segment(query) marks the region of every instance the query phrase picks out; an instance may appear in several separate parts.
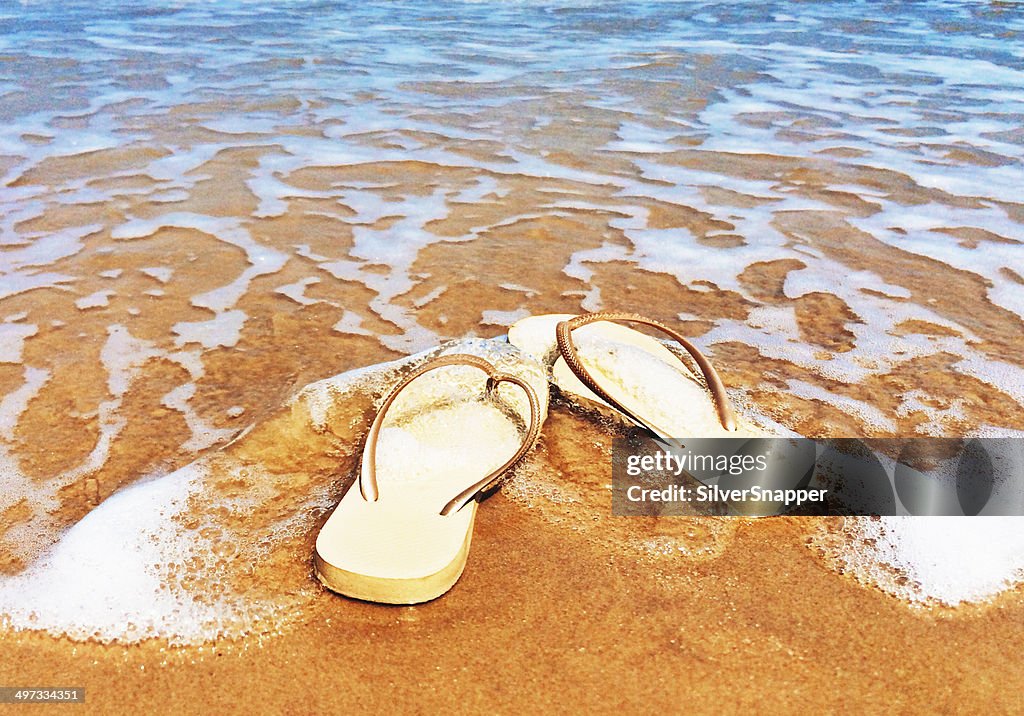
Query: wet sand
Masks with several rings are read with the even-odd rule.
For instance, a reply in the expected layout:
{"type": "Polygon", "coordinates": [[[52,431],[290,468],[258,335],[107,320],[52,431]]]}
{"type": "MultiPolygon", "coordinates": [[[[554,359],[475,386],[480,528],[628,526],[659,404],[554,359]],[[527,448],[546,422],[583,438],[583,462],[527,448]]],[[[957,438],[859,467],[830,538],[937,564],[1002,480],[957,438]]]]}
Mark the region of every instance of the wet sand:
{"type": "Polygon", "coordinates": [[[354,602],[323,591],[310,570],[315,531],[353,479],[354,457],[382,383],[339,397],[321,425],[297,394],[310,383],[468,336],[497,337],[523,315],[610,309],[640,312],[677,327],[709,354],[743,413],[807,436],[1024,435],[1021,278],[1024,206],[1020,201],[1019,59],[1005,49],[1020,36],[1021,14],[1001,3],[917,9],[891,6],[892,24],[854,13],[837,24],[826,5],[774,3],[755,17],[735,18],[727,6],[651,7],[636,17],[620,8],[460,7],[449,15],[401,3],[354,8],[310,33],[300,12],[270,7],[224,16],[204,8],[131,10],[67,6],[74,51],[48,23],[10,26],[0,93],[0,501],[0,685],[86,687],[88,713],[387,711],[773,711],[1016,712],[1024,675],[1014,651],[1024,635],[1024,589],[1018,584],[976,604],[913,603],[859,573],[839,573],[835,550],[855,549],[837,518],[616,518],[611,516],[609,440],[617,428],[556,402],[538,448],[506,488],[481,506],[466,574],[446,597],[401,609],[354,602]],[[103,570],[88,576],[46,561],[100,533],[99,551],[130,545],[122,571],[139,579],[120,593],[103,570]],[[126,519],[175,474],[195,479],[152,534],[126,519]],[[138,623],[101,624],[98,594],[138,623]],[[33,620],[31,592],[58,598],[33,620]]]}
{"type": "MultiPolygon", "coordinates": [[[[517,482],[482,507],[466,574],[450,594],[431,604],[401,609],[356,603],[320,590],[310,572],[315,520],[280,542],[278,556],[262,561],[261,590],[291,612],[257,624],[254,635],[174,648],[158,638],[133,645],[105,645],[22,631],[3,632],[0,683],[85,686],[89,712],[173,712],[260,710],[300,714],[325,710],[448,709],[457,712],[676,710],[707,712],[767,709],[1013,712],[1024,675],[1011,651],[1024,635],[1024,600],[1015,589],[980,607],[914,607],[831,569],[807,544],[822,522],[811,518],[716,522],[663,517],[660,525],[612,516],[602,474],[607,468],[608,429],[562,406],[545,425],[543,445],[517,482]]],[[[168,472],[192,460],[196,452],[180,447],[195,436],[181,411],[168,408],[163,397],[186,381],[196,385],[190,408],[225,440],[246,425],[266,419],[299,387],[313,380],[402,355],[365,336],[332,332],[344,306],[365,306],[371,297],[364,287],[318,275],[303,295],[334,302],[301,305],[273,290],[310,274],[294,265],[271,278],[257,278],[237,305],[250,316],[236,345],[203,351],[203,374],[192,377],[182,364],[155,355],[138,366],[119,407],[127,419],[102,466],[56,489],[57,509],[47,513],[23,500],[5,511],[6,572],[16,575],[102,500],[151,471],[168,472]],[[26,542],[17,526],[27,524],[40,539],[26,542]],[[244,408],[242,419],[227,417],[232,405],[244,408]]],[[[209,317],[188,307],[189,297],[221,283],[225,265],[245,266],[242,256],[196,251],[196,262],[174,252],[209,241],[192,231],[172,228],[137,241],[132,255],[84,250],[70,259],[79,275],[161,262],[177,272],[158,299],[140,293],[154,282],[133,271],[134,288],[121,279],[110,305],[82,312],[65,292],[29,292],[5,299],[6,311],[65,321],[67,326],[45,328],[24,343],[24,362],[49,366],[51,377],[19,418],[12,445],[22,471],[38,486],[87,459],[103,431],[96,409],[107,399],[108,373],[98,360],[111,324],[125,322],[132,335],[175,349],[167,338],[174,323],[209,317]],[[75,353],[66,352],[71,325],[78,334],[75,353]],[[142,320],[124,311],[143,306],[142,320]]],[[[907,434],[933,418],[924,412],[899,412],[901,390],[924,390],[930,407],[958,405],[957,421],[946,426],[1024,426],[1016,401],[983,381],[948,370],[957,359],[942,352],[914,359],[857,383],[838,383],[783,359],[760,355],[755,344],[726,341],[709,347],[728,386],[745,390],[747,404],[805,435],[907,434]],[[806,379],[883,411],[897,422],[887,432],[833,405],[783,390],[791,378],[806,379]]],[[[559,275],[572,252],[608,241],[605,216],[583,212],[572,218],[532,219],[466,244],[438,242],[421,251],[413,271],[428,277],[402,298],[421,324],[445,336],[501,334],[505,325],[482,325],[478,310],[580,311],[575,280],[559,275]],[[498,288],[514,276],[526,290],[498,288]]],[[[727,291],[682,289],[673,277],[617,261],[595,264],[592,279],[605,304],[672,321],[681,306],[700,318],[681,324],[696,336],[723,316],[747,316],[752,300],[727,291]]],[[[741,278],[757,301],[795,307],[801,337],[826,353],[851,347],[841,327],[856,317],[828,294],[791,301],[779,288],[789,265],[770,262],[749,267],[741,278]]],[[[269,244],[309,243],[315,253],[339,251],[316,237],[318,217],[254,221],[251,230],[269,244]]],[[[1012,352],[1017,320],[989,307],[984,347],[1003,357],[1012,352]]],[[[336,499],[351,478],[350,459],[323,466],[308,478],[336,499]]],[[[940,268],[916,289],[922,296],[948,294],[952,269],[940,268]]],[[[827,217],[810,235],[826,252],[849,250],[827,238],[842,221],[827,217]]],[[[874,267],[926,261],[883,249],[874,267]]],[[[22,366],[2,366],[8,391],[24,381],[22,366]]],[[[505,212],[528,211],[529,196],[500,204],[505,212]]],[[[362,313],[371,332],[395,331],[368,313],[362,313]]],[[[944,300],[935,309],[954,317],[962,304],[944,300]]],[[[944,332],[929,325],[906,324],[905,331],[944,332]]],[[[302,453],[275,456],[310,465],[302,453]]],[[[202,581],[178,586],[202,594],[202,581]]],[[[88,296],[101,280],[74,293],[88,296]]],[[[309,516],[323,520],[322,503],[309,516]]],[[[88,245],[107,245],[101,234],[88,245]]]]}
{"type": "MultiPolygon", "coordinates": [[[[1024,597],[1015,590],[981,606],[914,607],[829,569],[808,543],[810,533],[836,518],[613,518],[604,470],[609,463],[609,428],[563,405],[555,405],[540,446],[511,484],[481,507],[467,571],[453,590],[437,601],[414,607],[387,607],[340,598],[315,586],[292,613],[270,619],[262,634],[174,648],[158,638],[132,646],[85,643],[20,631],[3,634],[2,683],[84,685],[90,712],[194,713],[198,709],[237,712],[257,707],[265,712],[301,714],[352,708],[371,711],[448,709],[458,713],[529,710],[614,712],[623,709],[737,712],[751,709],[845,711],[850,709],[974,713],[1014,712],[1022,673],[1011,649],[1024,635],[1024,597]],[[650,547],[661,539],[674,547],[665,553],[650,547]]],[[[283,599],[314,584],[309,561],[316,527],[296,533],[278,555],[259,566],[261,586],[283,599]]],[[[255,433],[227,451],[251,458],[260,453],[264,438],[255,433]]]]}
{"type": "Polygon", "coordinates": [[[32,634],[4,634],[0,678],[4,683],[85,685],[90,712],[194,713],[198,710],[310,713],[339,709],[424,711],[441,708],[460,713],[531,710],[611,713],[619,710],[719,712],[808,709],[817,712],[882,709],[897,712],[1013,713],[1022,673],[1011,647],[1024,637],[1024,605],[1018,593],[1005,595],[993,605],[956,611],[915,609],[826,570],[804,544],[807,526],[802,519],[772,519],[741,525],[720,557],[665,568],[633,553],[611,550],[570,529],[558,528],[518,502],[498,495],[481,508],[467,572],[454,590],[435,603],[414,607],[386,607],[344,600],[324,592],[304,607],[295,624],[262,639],[214,642],[199,648],[168,649],[155,642],[129,647],[84,644],[32,634]]]}

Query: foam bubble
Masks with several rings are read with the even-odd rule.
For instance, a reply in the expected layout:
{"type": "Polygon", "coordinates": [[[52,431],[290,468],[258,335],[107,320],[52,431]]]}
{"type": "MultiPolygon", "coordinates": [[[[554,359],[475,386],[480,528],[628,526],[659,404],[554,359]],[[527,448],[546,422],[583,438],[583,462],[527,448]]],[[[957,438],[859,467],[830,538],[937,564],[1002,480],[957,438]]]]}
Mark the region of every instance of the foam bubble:
{"type": "MultiPolygon", "coordinates": [[[[192,434],[191,438],[181,445],[182,449],[192,452],[198,452],[210,446],[230,439],[238,430],[218,428],[209,424],[198,415],[189,403],[196,391],[196,384],[189,382],[178,387],[163,396],[162,404],[169,408],[179,411],[183,416],[192,434]]],[[[242,413],[231,415],[230,409],[228,412],[231,417],[236,417],[242,413]]]]}
{"type": "Polygon", "coordinates": [[[101,290],[89,295],[78,299],[75,302],[76,307],[82,310],[93,308],[108,307],[110,297],[116,295],[116,292],[111,290],[101,290]]]}
{"type": "Polygon", "coordinates": [[[315,304],[321,301],[305,296],[305,291],[309,286],[318,284],[321,279],[317,277],[306,277],[294,283],[281,286],[275,289],[275,292],[283,295],[301,305],[306,306],[315,304]]]}
{"type": "Polygon", "coordinates": [[[37,325],[16,323],[2,323],[0,327],[0,363],[20,363],[25,340],[37,334],[38,330],[37,325]]]}
{"type": "Polygon", "coordinates": [[[177,533],[172,518],[184,509],[197,469],[190,467],[168,476],[118,492],[72,527],[48,556],[21,574],[0,580],[0,604],[14,625],[47,630],[81,639],[96,638],[104,640],[133,631],[130,642],[169,633],[190,632],[213,617],[193,601],[173,594],[157,566],[173,562],[192,552],[190,546],[177,533]]]}
{"type": "Polygon", "coordinates": [[[341,318],[332,328],[335,332],[365,336],[374,336],[372,332],[362,327],[363,317],[353,311],[345,310],[341,318]]]}
{"type": "Polygon", "coordinates": [[[248,315],[242,310],[229,310],[218,314],[215,318],[206,321],[190,322],[180,322],[174,325],[172,330],[178,337],[176,343],[180,346],[190,343],[198,343],[206,348],[227,347],[234,347],[240,339],[241,331],[248,315]]]}
{"type": "Polygon", "coordinates": [[[864,582],[910,602],[918,604],[936,603],[954,606],[964,603],[985,601],[1012,587],[1024,578],[1024,532],[1021,528],[1021,517],[916,517],[846,518],[839,529],[817,534],[813,543],[823,550],[829,562],[864,582]]]}
{"type": "Polygon", "coordinates": [[[174,272],[174,268],[164,266],[162,267],[145,267],[140,269],[141,272],[152,278],[153,278],[162,283],[167,283],[170,279],[174,272]]]}

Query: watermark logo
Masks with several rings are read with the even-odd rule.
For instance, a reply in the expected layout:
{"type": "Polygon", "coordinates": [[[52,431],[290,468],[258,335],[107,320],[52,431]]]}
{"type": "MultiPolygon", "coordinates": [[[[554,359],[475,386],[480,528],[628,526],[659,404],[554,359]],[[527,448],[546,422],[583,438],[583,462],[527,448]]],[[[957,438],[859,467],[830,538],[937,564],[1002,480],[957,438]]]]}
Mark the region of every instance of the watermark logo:
{"type": "Polygon", "coordinates": [[[612,455],[613,514],[622,515],[683,515],[704,514],[760,516],[788,514],[801,515],[1024,515],[1024,441],[1013,438],[808,439],[804,438],[692,438],[669,440],[656,439],[639,432],[614,440],[612,455]]]}

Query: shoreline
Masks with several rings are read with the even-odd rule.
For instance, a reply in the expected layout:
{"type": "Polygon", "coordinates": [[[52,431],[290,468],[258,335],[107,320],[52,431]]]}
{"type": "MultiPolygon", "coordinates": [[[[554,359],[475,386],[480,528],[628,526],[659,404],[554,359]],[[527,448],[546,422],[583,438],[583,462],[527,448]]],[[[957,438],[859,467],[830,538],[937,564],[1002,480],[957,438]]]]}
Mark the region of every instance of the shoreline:
{"type": "Polygon", "coordinates": [[[788,517],[744,524],[722,558],[692,565],[692,574],[663,581],[626,555],[613,555],[548,523],[507,499],[495,496],[482,509],[467,572],[453,591],[436,602],[419,607],[387,607],[354,602],[322,592],[298,624],[239,650],[239,642],[168,650],[157,641],[128,648],[75,643],[34,635],[0,636],[9,657],[0,669],[3,682],[48,681],[57,670],[69,684],[86,686],[90,712],[114,713],[128,706],[149,711],[188,712],[199,697],[210,707],[233,712],[252,702],[274,711],[306,713],[325,708],[385,708],[388,703],[448,704],[458,714],[491,707],[507,713],[529,705],[560,710],[569,703],[601,713],[633,708],[678,707],[682,698],[696,712],[766,708],[910,707],[926,698],[933,708],[1012,710],[1017,673],[1003,648],[1024,636],[1024,601],[1018,589],[989,605],[964,611],[915,609],[826,571],[798,538],[803,530],[788,517]],[[608,683],[616,682],[614,704],[608,701],[608,683]],[[497,648],[509,642],[520,646],[513,650],[497,648]]]}

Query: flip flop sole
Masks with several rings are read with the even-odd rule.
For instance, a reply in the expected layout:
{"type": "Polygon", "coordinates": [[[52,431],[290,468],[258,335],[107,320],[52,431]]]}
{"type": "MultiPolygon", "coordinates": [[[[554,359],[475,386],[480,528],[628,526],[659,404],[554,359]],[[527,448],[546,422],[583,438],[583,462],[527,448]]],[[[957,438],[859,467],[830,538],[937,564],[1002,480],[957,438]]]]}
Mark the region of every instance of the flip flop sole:
{"type": "Polygon", "coordinates": [[[478,348],[488,357],[465,353],[444,353],[420,365],[395,384],[382,402],[366,437],[358,479],[346,492],[317,534],[313,563],[316,576],[328,589],[352,598],[387,604],[414,604],[431,600],[447,592],[458,580],[466,564],[479,497],[497,488],[503,476],[526,455],[538,436],[546,412],[548,387],[542,367],[506,342],[478,348]]]}
{"type": "MultiPolygon", "coordinates": [[[[401,605],[417,604],[433,600],[449,591],[460,578],[466,565],[472,538],[473,517],[471,517],[469,527],[461,544],[448,563],[433,573],[410,577],[380,576],[349,570],[332,563],[322,555],[319,547],[314,555],[314,566],[316,577],[327,589],[351,598],[377,603],[401,605]]],[[[476,504],[464,508],[472,511],[475,518],[476,504]]]]}

